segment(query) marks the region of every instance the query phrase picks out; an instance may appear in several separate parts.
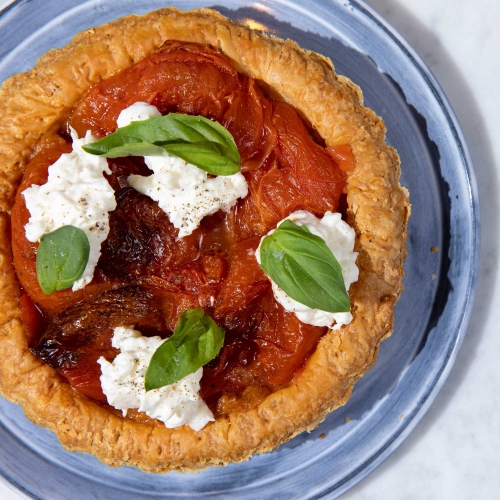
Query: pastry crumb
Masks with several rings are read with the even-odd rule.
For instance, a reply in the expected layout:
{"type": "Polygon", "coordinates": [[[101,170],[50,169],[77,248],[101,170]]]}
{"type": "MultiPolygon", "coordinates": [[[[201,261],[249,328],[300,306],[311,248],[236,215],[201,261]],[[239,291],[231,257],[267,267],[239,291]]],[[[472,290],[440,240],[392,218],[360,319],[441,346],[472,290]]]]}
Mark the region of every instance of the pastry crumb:
{"type": "Polygon", "coordinates": [[[432,246],[434,247],[431,247],[431,253],[433,253],[433,254],[438,252],[439,250],[440,249],[436,246],[432,246]]]}
{"type": "Polygon", "coordinates": [[[345,422],[347,423],[351,422],[351,419],[349,417],[345,417],[345,422]]]}
{"type": "Polygon", "coordinates": [[[329,434],[326,433],[322,433],[319,437],[318,439],[322,440],[323,439],[329,434]]]}

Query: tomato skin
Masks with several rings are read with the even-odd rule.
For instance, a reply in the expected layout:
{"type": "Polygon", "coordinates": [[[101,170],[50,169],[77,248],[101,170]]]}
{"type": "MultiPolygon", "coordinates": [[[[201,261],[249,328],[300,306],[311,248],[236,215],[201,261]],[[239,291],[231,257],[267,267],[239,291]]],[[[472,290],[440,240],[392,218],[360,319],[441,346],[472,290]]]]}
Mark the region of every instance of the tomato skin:
{"type": "Polygon", "coordinates": [[[354,169],[356,165],[354,156],[350,144],[342,144],[335,146],[330,146],[326,148],[326,152],[333,158],[339,167],[340,171],[346,172],[350,171],[354,169]]]}
{"type": "Polygon", "coordinates": [[[314,213],[323,213],[336,207],[345,182],[345,176],[331,156],[309,136],[305,127],[296,111],[290,106],[285,103],[275,102],[274,107],[273,120],[278,133],[279,162],[289,171],[289,176],[295,180],[303,197],[306,201],[304,209],[310,210],[314,213]]]}
{"type": "Polygon", "coordinates": [[[39,340],[46,326],[46,321],[41,311],[32,300],[28,294],[22,289],[19,299],[19,305],[21,312],[21,316],[26,330],[28,346],[31,347],[35,345],[39,340]]]}
{"type": "Polygon", "coordinates": [[[270,291],[265,295],[261,297],[259,307],[262,312],[262,319],[255,333],[255,340],[258,346],[259,355],[250,367],[260,385],[265,386],[273,391],[289,382],[297,370],[302,367],[306,358],[310,355],[325,332],[325,328],[317,327],[303,323],[292,313],[285,311],[282,306],[273,299],[272,292],[270,291]]]}
{"type": "Polygon", "coordinates": [[[157,107],[163,115],[172,112],[202,115],[216,120],[222,117],[227,107],[226,96],[239,89],[239,76],[227,59],[210,49],[194,44],[183,44],[169,40],[160,51],[117,74],[92,86],[84,95],[73,111],[67,123],[75,129],[81,137],[88,130],[100,137],[115,131],[117,118],[121,111],[135,102],[147,102],[157,107]]]}
{"type": "Polygon", "coordinates": [[[67,378],[72,385],[85,394],[98,400],[106,401],[100,386],[100,367],[97,362],[101,356],[111,361],[119,351],[110,345],[115,328],[121,326],[136,328],[146,336],[157,335],[168,337],[175,327],[179,316],[186,308],[198,307],[199,303],[194,296],[189,296],[156,287],[140,285],[131,285],[102,293],[73,305],[57,316],[49,325],[39,342],[33,347],[32,352],[67,378]]]}
{"type": "Polygon", "coordinates": [[[228,60],[212,49],[192,44],[169,42],[158,53],[91,87],[77,104],[64,123],[62,137],[72,126],[81,137],[89,130],[99,137],[114,131],[119,113],[135,101],[154,103],[162,113],[177,112],[202,115],[220,122],[232,133],[242,158],[242,171],[248,183],[250,195],[237,203],[229,213],[221,212],[205,218],[191,235],[181,239],[157,203],[128,187],[127,175],[151,175],[142,159],[129,157],[107,161],[113,174],[105,176],[116,193],[117,207],[110,215],[110,233],[103,245],[92,283],[79,292],[64,290],[45,296],[36,279],[36,245],[26,241],[24,227],[29,217],[21,192],[31,185],[46,183],[48,167],[64,153],[71,151],[71,145],[57,135],[48,140],[30,162],[17,195],[12,217],[14,262],[20,282],[48,324],[39,342],[29,304],[23,307],[33,352],[64,375],[73,386],[94,400],[105,401],[99,382],[100,370],[97,360],[100,355],[111,361],[117,352],[110,346],[114,326],[135,325],[147,335],[159,334],[167,338],[175,327],[178,317],[188,307],[203,307],[226,331],[226,342],[219,355],[205,367],[200,392],[214,412],[222,395],[241,395],[248,387],[272,391],[287,384],[302,367],[326,329],[304,324],[275,301],[269,281],[255,260],[255,251],[262,236],[293,211],[305,209],[320,217],[328,210],[336,211],[343,191],[346,170],[351,169],[354,161],[346,147],[325,148],[315,142],[297,112],[290,105],[266,98],[255,80],[238,74],[228,60]],[[111,306],[121,296],[131,307],[120,310],[111,306]],[[144,293],[154,298],[143,299],[152,312],[149,319],[140,304],[144,293]],[[137,297],[129,291],[135,287],[137,297]],[[109,306],[114,312],[109,319],[109,306]]]}
{"type": "Polygon", "coordinates": [[[272,120],[272,103],[263,96],[254,79],[241,78],[241,89],[228,97],[229,106],[220,123],[231,132],[237,144],[241,157],[242,173],[260,168],[273,153],[276,147],[277,135],[272,120]]]}
{"type": "Polygon", "coordinates": [[[98,266],[109,278],[122,282],[130,282],[147,275],[163,277],[172,269],[184,264],[188,264],[199,257],[196,234],[178,240],[176,231],[163,210],[159,207],[157,202],[127,186],[116,194],[117,206],[110,218],[110,230],[107,238],[101,248],[102,254],[98,266]]]}

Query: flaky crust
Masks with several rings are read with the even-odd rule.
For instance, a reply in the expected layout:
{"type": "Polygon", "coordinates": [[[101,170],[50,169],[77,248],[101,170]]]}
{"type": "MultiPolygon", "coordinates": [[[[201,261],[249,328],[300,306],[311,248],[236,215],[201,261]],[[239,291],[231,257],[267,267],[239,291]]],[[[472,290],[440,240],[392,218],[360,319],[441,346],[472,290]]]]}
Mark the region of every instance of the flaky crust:
{"type": "Polygon", "coordinates": [[[380,342],[392,332],[394,306],[402,290],[403,262],[406,252],[406,229],[409,208],[407,191],[399,186],[399,159],[397,153],[385,144],[385,127],[381,119],[364,106],[361,90],[346,78],[335,74],[330,60],[315,53],[303,50],[293,41],[274,38],[234,23],[212,10],[205,9],[183,12],[169,7],[140,17],[132,16],[81,33],[66,47],[48,52],[30,72],[16,75],[5,82],[0,93],[0,299],[3,306],[0,315],[0,391],[7,398],[21,405],[31,420],[56,432],[63,446],[69,450],[89,452],[111,466],[134,465],[146,471],[190,470],[247,459],[253,454],[271,450],[301,432],[316,427],[330,411],[346,402],[355,383],[375,362],[380,342]],[[302,372],[287,387],[268,396],[258,408],[221,418],[197,432],[185,426],[176,429],[124,419],[96,404],[75,390],[51,368],[32,355],[28,348],[18,303],[19,287],[12,264],[9,229],[9,216],[16,190],[29,158],[43,133],[51,130],[91,85],[114,74],[156,51],[168,39],[201,43],[220,49],[233,63],[238,70],[263,82],[297,109],[330,145],[351,144],[357,167],[347,174],[348,222],[355,228],[360,278],[351,288],[353,323],[324,336],[302,372]]]}

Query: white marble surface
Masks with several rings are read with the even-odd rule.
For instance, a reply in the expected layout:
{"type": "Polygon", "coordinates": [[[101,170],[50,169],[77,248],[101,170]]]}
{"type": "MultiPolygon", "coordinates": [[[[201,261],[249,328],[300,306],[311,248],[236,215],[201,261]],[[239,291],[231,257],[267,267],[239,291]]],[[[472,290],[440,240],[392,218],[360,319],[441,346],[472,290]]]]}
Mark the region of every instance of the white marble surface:
{"type": "MultiPolygon", "coordinates": [[[[499,222],[500,119],[500,0],[366,0],[368,4],[398,30],[414,47],[440,82],[458,117],[468,142],[476,172],[481,202],[482,242],[480,269],[477,295],[467,335],[448,379],[433,405],[406,441],[374,472],[341,498],[348,500],[476,500],[500,498],[500,331],[499,222]]],[[[25,497],[0,483],[0,500],[17,500],[25,497]]],[[[0,0],[0,8],[10,1],[0,0]]]]}

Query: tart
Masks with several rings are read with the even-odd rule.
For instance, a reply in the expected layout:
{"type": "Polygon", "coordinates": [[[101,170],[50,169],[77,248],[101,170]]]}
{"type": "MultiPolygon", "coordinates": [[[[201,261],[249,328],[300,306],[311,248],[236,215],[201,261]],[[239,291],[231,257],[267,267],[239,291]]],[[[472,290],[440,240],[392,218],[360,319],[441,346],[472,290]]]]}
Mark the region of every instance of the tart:
{"type": "MultiPolygon", "coordinates": [[[[402,290],[403,263],[406,252],[406,230],[409,213],[408,193],[399,184],[399,156],[385,142],[385,128],[381,119],[363,105],[362,91],[347,78],[336,75],[331,61],[316,53],[306,51],[290,40],[281,40],[232,22],[211,9],[202,9],[184,12],[169,7],[140,17],[132,16],[80,33],[68,46],[45,54],[33,70],[6,80],[0,92],[0,210],[0,292],[4,306],[0,314],[0,393],[22,406],[29,419],[54,431],[66,449],[91,453],[110,466],[132,465],[149,472],[187,471],[245,460],[254,454],[269,451],[301,432],[313,429],[335,408],[346,403],[356,382],[375,362],[379,345],[393,330],[394,307],[402,290]],[[11,216],[17,191],[29,161],[42,154],[71,116],[78,123],[78,104],[90,88],[160,51],[193,46],[221,55],[243,78],[251,78],[260,92],[300,116],[318,143],[338,157],[347,148],[354,161],[344,172],[344,216],[355,232],[359,279],[349,290],[353,322],[322,334],[303,365],[289,379],[261,392],[254,385],[242,395],[227,397],[223,406],[215,407],[216,420],[197,432],[186,426],[170,429],[149,418],[126,418],[88,393],[80,392],[30,350],[32,327],[29,317],[19,283],[23,270],[14,271],[11,244],[11,216]]],[[[110,291],[132,296],[149,293],[150,280],[140,290],[110,291]]],[[[67,149],[62,140],[59,154],[67,149]]]]}

